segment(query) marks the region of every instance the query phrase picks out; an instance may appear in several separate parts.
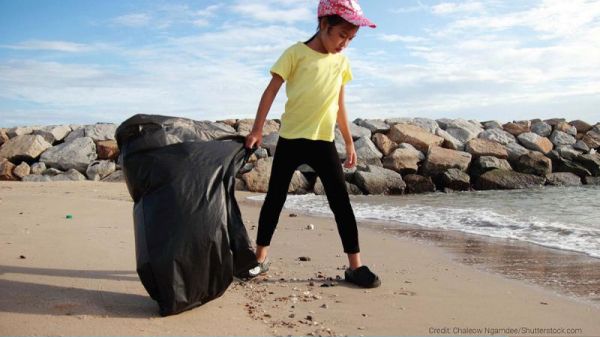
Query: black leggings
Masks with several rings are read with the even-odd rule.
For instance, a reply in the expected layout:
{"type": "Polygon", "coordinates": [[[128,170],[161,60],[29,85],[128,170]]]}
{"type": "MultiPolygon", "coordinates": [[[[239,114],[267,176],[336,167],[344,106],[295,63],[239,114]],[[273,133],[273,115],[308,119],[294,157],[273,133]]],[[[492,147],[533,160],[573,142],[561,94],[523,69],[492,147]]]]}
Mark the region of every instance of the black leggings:
{"type": "Polygon", "coordinates": [[[359,249],[357,225],[350,202],[339,157],[333,142],[303,139],[286,139],[279,136],[270,177],[267,195],[261,209],[256,243],[261,246],[269,246],[287,196],[287,191],[295,169],[302,164],[307,164],[315,170],[323,184],[331,210],[333,211],[345,253],[359,253],[359,249]]]}

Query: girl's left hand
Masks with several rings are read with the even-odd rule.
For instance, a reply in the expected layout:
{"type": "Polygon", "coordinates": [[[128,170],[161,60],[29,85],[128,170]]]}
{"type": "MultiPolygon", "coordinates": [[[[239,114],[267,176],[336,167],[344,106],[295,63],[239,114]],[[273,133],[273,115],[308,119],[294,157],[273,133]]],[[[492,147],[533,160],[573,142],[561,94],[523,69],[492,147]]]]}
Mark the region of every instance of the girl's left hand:
{"type": "Polygon", "coordinates": [[[347,168],[351,168],[355,166],[357,162],[357,155],[355,149],[354,144],[351,144],[346,146],[346,159],[344,163],[344,167],[347,168]]]}

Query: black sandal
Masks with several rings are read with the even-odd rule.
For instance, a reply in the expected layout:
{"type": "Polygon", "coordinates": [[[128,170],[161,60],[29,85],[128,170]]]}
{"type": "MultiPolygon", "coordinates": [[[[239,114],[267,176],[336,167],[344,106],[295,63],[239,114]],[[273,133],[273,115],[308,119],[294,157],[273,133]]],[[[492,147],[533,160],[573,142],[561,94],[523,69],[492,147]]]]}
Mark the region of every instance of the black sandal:
{"type": "Polygon", "coordinates": [[[369,269],[367,266],[362,266],[354,270],[348,268],[345,272],[345,281],[352,283],[360,287],[365,288],[375,288],[380,286],[381,282],[378,276],[371,271],[369,269]]]}

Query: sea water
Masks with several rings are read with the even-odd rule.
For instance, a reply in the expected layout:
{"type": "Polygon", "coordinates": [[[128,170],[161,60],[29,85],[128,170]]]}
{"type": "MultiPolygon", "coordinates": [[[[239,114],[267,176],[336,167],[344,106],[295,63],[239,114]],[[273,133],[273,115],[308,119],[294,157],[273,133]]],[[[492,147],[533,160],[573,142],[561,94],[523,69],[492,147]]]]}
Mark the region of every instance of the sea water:
{"type": "MultiPolygon", "coordinates": [[[[600,186],[580,186],[578,187],[546,187],[542,188],[504,191],[503,190],[447,193],[431,193],[415,195],[387,196],[351,196],[351,201],[357,220],[384,222],[386,228],[416,226],[429,229],[458,231],[472,234],[523,241],[558,249],[579,252],[600,259],[600,186]]],[[[305,195],[289,195],[284,207],[290,210],[321,216],[332,216],[325,196],[307,194],[305,195]]],[[[264,195],[249,198],[257,200],[264,200],[264,195]]]]}

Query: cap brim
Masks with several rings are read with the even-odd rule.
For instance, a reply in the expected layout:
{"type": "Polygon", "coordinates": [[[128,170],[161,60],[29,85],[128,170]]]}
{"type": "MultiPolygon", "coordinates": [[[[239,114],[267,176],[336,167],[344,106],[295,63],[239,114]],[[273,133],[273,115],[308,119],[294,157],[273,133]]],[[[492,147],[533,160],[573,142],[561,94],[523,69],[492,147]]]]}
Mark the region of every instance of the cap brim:
{"type": "Polygon", "coordinates": [[[364,17],[359,17],[355,16],[349,17],[342,16],[345,20],[357,26],[363,27],[367,26],[371,28],[376,28],[376,24],[369,20],[368,18],[364,17]]]}

